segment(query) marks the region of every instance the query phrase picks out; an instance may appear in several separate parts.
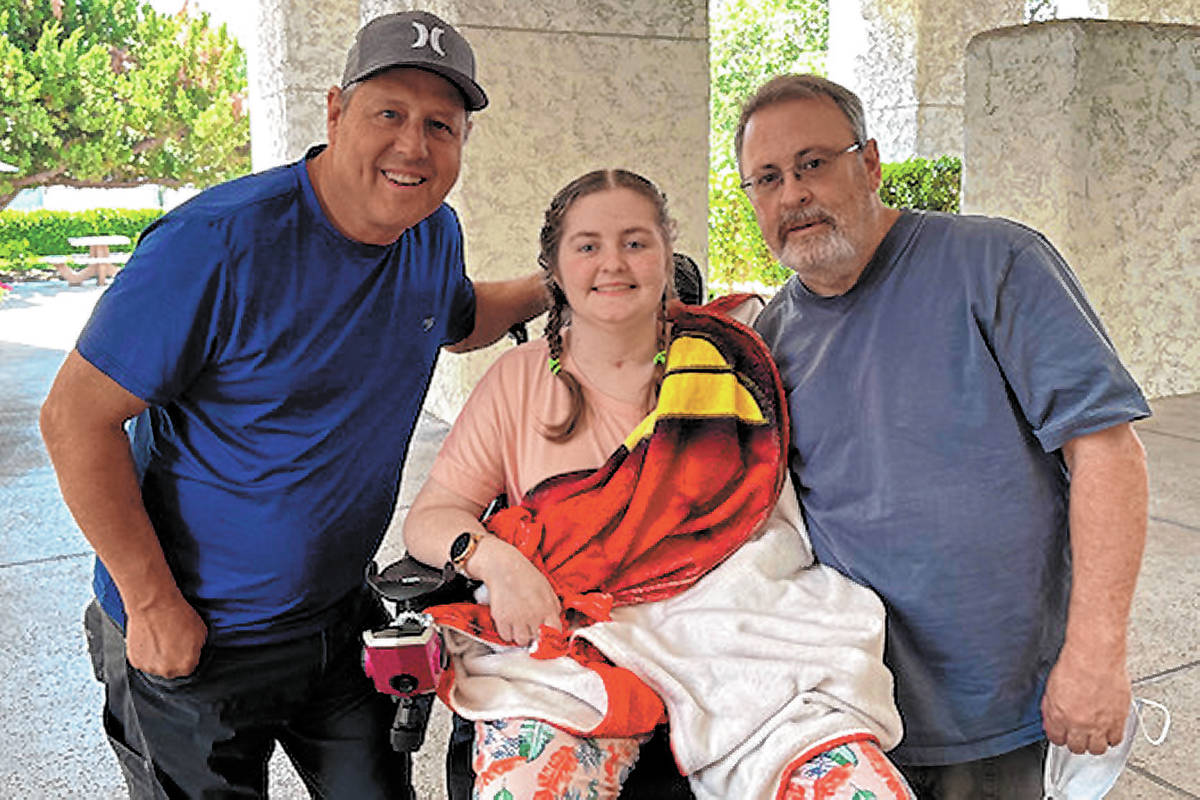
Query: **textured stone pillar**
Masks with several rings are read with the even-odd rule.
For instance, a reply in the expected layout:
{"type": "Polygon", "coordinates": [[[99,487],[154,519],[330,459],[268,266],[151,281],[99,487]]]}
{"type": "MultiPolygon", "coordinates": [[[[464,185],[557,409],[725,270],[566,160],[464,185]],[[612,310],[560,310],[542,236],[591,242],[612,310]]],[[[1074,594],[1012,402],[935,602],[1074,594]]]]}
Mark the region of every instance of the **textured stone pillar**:
{"type": "MultiPolygon", "coordinates": [[[[460,181],[448,200],[460,213],[465,232],[468,271],[476,280],[514,277],[536,269],[537,241],[545,208],[558,188],[583,172],[600,167],[623,167],[647,175],[665,191],[680,228],[677,247],[706,266],[708,78],[707,7],[705,0],[612,0],[566,4],[544,0],[509,4],[496,0],[442,0],[418,4],[455,25],[469,40],[476,53],[478,79],[490,96],[490,106],[475,115],[460,181]]],[[[485,367],[510,343],[504,342],[476,354],[443,356],[426,407],[438,416],[451,420],[485,367]]],[[[362,6],[363,20],[417,4],[367,0],[362,6]]],[[[532,337],[541,334],[541,321],[529,326],[532,337]]]]}
{"type": "Polygon", "coordinates": [[[1067,20],[987,32],[973,39],[967,49],[966,157],[964,167],[964,211],[1008,216],[1045,232],[1073,266],[1130,370],[1150,395],[1161,396],[1200,391],[1200,180],[1200,27],[1091,20],[1067,20]]]}
{"type": "Polygon", "coordinates": [[[1100,15],[1112,20],[1143,21],[1152,22],[1200,24],[1200,0],[1106,0],[1106,14],[1100,15]]]}
{"type": "Polygon", "coordinates": [[[249,61],[252,165],[256,171],[294,160],[302,156],[307,147],[325,140],[325,95],[328,88],[340,80],[346,52],[358,27],[359,0],[258,0],[255,40],[248,49],[249,61]]]}
{"type": "Polygon", "coordinates": [[[869,133],[878,140],[884,161],[902,160],[914,156],[927,157],[962,153],[963,61],[965,45],[972,35],[995,27],[1021,23],[1024,11],[1024,0],[964,0],[934,3],[921,0],[839,0],[830,3],[829,77],[853,89],[862,99],[867,113],[869,133]]]}

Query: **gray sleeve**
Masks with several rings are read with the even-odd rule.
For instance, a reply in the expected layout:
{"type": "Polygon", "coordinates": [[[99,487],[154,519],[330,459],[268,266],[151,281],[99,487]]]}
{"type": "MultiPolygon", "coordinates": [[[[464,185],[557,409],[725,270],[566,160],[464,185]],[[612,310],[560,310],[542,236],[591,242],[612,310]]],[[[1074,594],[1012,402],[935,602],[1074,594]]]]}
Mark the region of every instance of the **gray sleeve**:
{"type": "Polygon", "coordinates": [[[1072,438],[1147,416],[1151,413],[1138,386],[1121,363],[1115,349],[1077,279],[1062,257],[1044,237],[1031,231],[1030,237],[1016,244],[995,296],[995,307],[988,334],[995,355],[1013,395],[1045,452],[1056,450],[1072,438]]]}

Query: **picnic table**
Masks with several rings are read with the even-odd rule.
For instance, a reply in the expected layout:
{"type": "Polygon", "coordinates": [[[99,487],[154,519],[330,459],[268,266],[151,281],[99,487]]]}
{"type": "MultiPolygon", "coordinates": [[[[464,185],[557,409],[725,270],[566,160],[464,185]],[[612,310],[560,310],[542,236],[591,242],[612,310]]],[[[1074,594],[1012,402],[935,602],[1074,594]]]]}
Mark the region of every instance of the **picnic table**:
{"type": "Polygon", "coordinates": [[[129,257],[130,253],[110,253],[110,247],[116,245],[129,245],[132,239],[123,235],[94,235],[90,236],[69,237],[68,241],[72,246],[89,248],[87,255],[47,256],[42,261],[54,264],[59,274],[71,286],[79,286],[88,278],[95,277],[98,285],[103,285],[116,272],[117,264],[123,264],[129,257]],[[71,264],[80,264],[83,268],[76,270],[71,264]]]}

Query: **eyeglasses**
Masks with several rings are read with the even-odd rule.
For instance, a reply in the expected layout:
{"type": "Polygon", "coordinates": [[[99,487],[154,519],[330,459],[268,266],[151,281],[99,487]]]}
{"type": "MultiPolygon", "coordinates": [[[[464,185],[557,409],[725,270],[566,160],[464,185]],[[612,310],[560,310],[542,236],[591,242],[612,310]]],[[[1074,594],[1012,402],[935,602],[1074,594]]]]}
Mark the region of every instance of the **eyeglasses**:
{"type": "MultiPolygon", "coordinates": [[[[791,172],[795,180],[800,183],[826,177],[830,172],[835,160],[840,156],[864,148],[864,143],[856,142],[846,148],[836,151],[820,148],[808,149],[796,154],[791,172]]],[[[785,183],[785,173],[777,169],[769,169],[741,181],[740,188],[753,199],[769,197],[779,190],[785,183]]]]}

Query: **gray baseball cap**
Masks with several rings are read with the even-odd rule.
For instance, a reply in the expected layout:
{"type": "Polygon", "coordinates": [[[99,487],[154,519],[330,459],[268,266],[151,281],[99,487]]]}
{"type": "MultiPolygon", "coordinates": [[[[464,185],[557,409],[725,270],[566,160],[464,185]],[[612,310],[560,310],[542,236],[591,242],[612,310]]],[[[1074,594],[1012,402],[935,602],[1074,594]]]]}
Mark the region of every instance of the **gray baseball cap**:
{"type": "Polygon", "coordinates": [[[487,106],[489,99],[475,80],[475,59],[470,45],[454,28],[433,14],[425,11],[406,11],[375,17],[360,29],[348,54],[341,85],[343,89],[384,70],[396,67],[413,67],[432,71],[454,84],[464,96],[466,111],[477,111],[487,106]]]}

